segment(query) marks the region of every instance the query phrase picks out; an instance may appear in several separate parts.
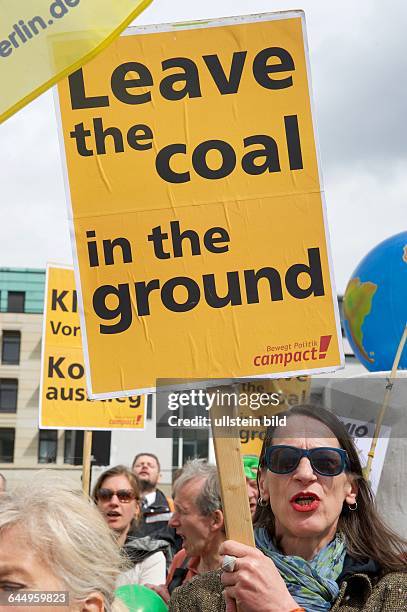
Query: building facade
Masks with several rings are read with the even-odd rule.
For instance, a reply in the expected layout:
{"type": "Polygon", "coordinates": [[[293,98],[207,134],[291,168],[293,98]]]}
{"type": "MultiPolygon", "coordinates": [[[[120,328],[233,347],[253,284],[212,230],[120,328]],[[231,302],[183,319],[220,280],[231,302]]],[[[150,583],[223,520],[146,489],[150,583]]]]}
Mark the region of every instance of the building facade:
{"type": "MultiPolygon", "coordinates": [[[[81,474],[83,432],[48,430],[40,430],[38,426],[40,373],[41,369],[41,351],[45,282],[45,269],[22,269],[0,268],[0,324],[1,346],[0,383],[0,471],[6,478],[9,485],[28,480],[33,472],[41,468],[50,467],[59,471],[79,485],[81,474]]],[[[108,449],[110,454],[110,432],[101,432],[108,435],[108,449]]],[[[104,459],[108,464],[109,456],[104,453],[104,459]]]]}

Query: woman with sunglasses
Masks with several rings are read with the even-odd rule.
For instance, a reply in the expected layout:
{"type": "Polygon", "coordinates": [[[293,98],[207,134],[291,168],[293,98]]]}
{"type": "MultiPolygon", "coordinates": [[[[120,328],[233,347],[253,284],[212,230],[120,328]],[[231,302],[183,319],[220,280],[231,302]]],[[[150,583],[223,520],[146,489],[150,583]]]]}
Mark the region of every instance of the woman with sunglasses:
{"type": "Polygon", "coordinates": [[[143,584],[147,583],[157,585],[165,582],[166,568],[166,561],[164,553],[169,548],[167,542],[149,537],[137,538],[132,535],[140,515],[140,498],[138,485],[134,475],[126,466],[118,465],[102,473],[97,480],[93,492],[93,498],[108,525],[114,532],[125,557],[133,567],[121,574],[117,581],[117,586],[122,586],[128,584],[143,584]]]}
{"type": "Polygon", "coordinates": [[[260,495],[257,512],[254,518],[256,549],[229,540],[221,546],[221,554],[225,555],[222,572],[211,572],[176,590],[170,601],[170,611],[223,612],[310,612],[330,611],[335,612],[399,612],[407,610],[407,568],[406,543],[387,527],[377,512],[368,482],[364,478],[357,451],[343,424],[331,413],[319,407],[301,406],[288,410],[286,427],[269,428],[261,451],[258,478],[260,495]]]}

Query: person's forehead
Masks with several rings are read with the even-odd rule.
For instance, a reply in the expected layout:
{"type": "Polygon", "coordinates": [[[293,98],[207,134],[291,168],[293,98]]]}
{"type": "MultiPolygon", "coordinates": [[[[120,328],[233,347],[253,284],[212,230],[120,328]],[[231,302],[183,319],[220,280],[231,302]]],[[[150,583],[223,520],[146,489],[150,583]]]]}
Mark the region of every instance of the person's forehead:
{"type": "Polygon", "coordinates": [[[190,506],[196,507],[196,499],[200,492],[205,479],[200,478],[196,478],[189,481],[182,485],[176,492],[175,497],[175,501],[184,505],[188,504],[190,506]]]}
{"type": "Polygon", "coordinates": [[[273,436],[273,444],[291,444],[295,446],[295,442],[302,446],[305,441],[307,446],[340,446],[336,437],[329,427],[320,421],[311,417],[299,415],[294,415],[286,420],[286,426],[281,426],[276,429],[273,436]]]}
{"type": "Polygon", "coordinates": [[[11,527],[0,530],[0,583],[23,583],[36,590],[58,591],[66,588],[63,578],[58,577],[53,568],[51,559],[52,554],[47,541],[30,540],[24,525],[16,524],[11,527]]]}
{"type": "Polygon", "coordinates": [[[340,444],[336,438],[316,438],[305,437],[301,438],[280,438],[274,443],[280,445],[289,446],[306,449],[321,448],[340,448],[340,444]]]}
{"type": "Polygon", "coordinates": [[[103,480],[101,484],[101,488],[123,489],[127,489],[131,488],[130,483],[127,477],[123,474],[117,475],[108,477],[103,480]]]}
{"type": "Polygon", "coordinates": [[[23,527],[19,524],[0,530],[0,576],[4,576],[9,573],[13,572],[26,578],[31,575],[32,568],[44,563],[40,555],[35,553],[33,544],[28,537],[23,527]]]}
{"type": "Polygon", "coordinates": [[[250,485],[251,486],[257,487],[257,480],[255,479],[250,479],[246,477],[246,483],[250,485]]]}

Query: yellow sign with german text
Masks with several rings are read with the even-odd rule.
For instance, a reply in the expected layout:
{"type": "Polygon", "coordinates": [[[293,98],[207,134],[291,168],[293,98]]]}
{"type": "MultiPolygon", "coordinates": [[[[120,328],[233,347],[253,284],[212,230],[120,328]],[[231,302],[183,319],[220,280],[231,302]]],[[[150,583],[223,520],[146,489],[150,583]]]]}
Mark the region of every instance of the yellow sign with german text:
{"type": "Polygon", "coordinates": [[[311,109],[309,72],[302,11],[225,19],[218,21],[130,29],[102,54],[60,83],[58,90],[70,195],[69,211],[75,243],[77,281],[83,306],[84,349],[89,367],[86,374],[90,397],[114,397],[126,392],[146,392],[155,388],[157,378],[206,379],[286,376],[333,371],[343,364],[338,311],[332,277],[324,207],[311,109]]]}
{"type": "Polygon", "coordinates": [[[48,266],[47,271],[46,296],[43,336],[41,388],[40,427],[47,428],[106,430],[119,429],[144,429],[145,409],[145,396],[125,397],[100,401],[88,401],[84,383],[84,365],[74,273],[71,268],[56,267],[48,266]]]}

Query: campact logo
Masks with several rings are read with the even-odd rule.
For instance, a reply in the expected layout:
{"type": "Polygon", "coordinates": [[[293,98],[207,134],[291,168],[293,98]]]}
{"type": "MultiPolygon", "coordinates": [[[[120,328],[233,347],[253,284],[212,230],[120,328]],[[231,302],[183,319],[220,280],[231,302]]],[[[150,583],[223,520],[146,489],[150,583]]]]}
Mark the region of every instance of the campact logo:
{"type": "MultiPolygon", "coordinates": [[[[256,367],[268,365],[283,365],[284,367],[291,363],[296,363],[304,361],[310,361],[324,359],[325,360],[332,336],[331,334],[326,336],[321,336],[319,342],[319,347],[316,342],[313,347],[294,351],[290,350],[284,352],[277,352],[260,355],[256,355],[253,360],[253,362],[256,367]]],[[[302,343],[294,343],[294,349],[296,344],[302,345],[302,343]]]]}

